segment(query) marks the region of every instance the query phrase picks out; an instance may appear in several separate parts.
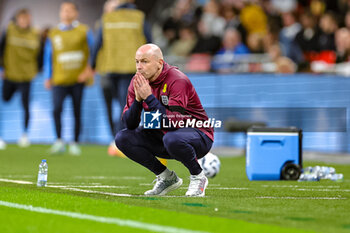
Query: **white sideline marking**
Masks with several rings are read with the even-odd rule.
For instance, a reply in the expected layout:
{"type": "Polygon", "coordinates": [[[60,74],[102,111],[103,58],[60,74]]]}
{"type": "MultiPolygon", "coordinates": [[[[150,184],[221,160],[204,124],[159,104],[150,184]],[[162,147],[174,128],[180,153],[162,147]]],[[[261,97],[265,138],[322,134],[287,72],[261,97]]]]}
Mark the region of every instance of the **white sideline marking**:
{"type": "MultiPolygon", "coordinates": [[[[209,189],[212,190],[214,189],[219,190],[248,190],[252,188],[248,188],[232,187],[208,187],[207,190],[209,189]]],[[[189,189],[186,187],[182,187],[179,189],[189,189]]]]}
{"type": "MultiPolygon", "coordinates": [[[[97,185],[91,185],[93,186],[85,185],[48,185],[47,187],[73,191],[79,192],[100,194],[112,196],[127,197],[142,197],[146,195],[136,195],[119,193],[105,192],[97,191],[93,190],[79,189],[82,188],[127,188],[127,186],[119,186],[97,185]]],[[[322,199],[326,200],[341,199],[346,199],[348,198],[330,197],[272,197],[268,196],[266,197],[257,197],[255,198],[270,199],[322,199]]],[[[314,189],[310,188],[304,189],[300,188],[296,191],[329,191],[346,192],[350,192],[350,189],[314,189]]],[[[252,188],[236,187],[212,187],[207,189],[230,190],[249,190],[252,188]]],[[[0,178],[0,182],[4,182],[22,184],[34,184],[33,182],[18,180],[14,180],[4,179],[0,178]]],[[[165,195],[164,197],[172,198],[184,197],[182,196],[173,196],[165,195]]],[[[314,187],[341,187],[339,186],[311,186],[314,187]]],[[[289,185],[290,188],[301,187],[296,185],[289,185]]],[[[140,185],[148,186],[152,184],[140,183],[140,185]]],[[[179,189],[187,189],[187,187],[182,187],[179,189]]],[[[285,184],[283,187],[287,187],[285,184]]],[[[266,184],[262,186],[267,186],[266,184]]]]}
{"type": "Polygon", "coordinates": [[[216,187],[218,188],[214,187],[214,188],[212,187],[208,189],[210,189],[226,190],[248,190],[252,188],[237,187],[216,187]]]}
{"type": "MultiPolygon", "coordinates": [[[[65,186],[61,186],[49,185],[46,187],[57,188],[64,190],[67,190],[81,192],[88,193],[92,193],[106,195],[124,197],[143,197],[146,195],[139,195],[125,194],[119,193],[105,192],[90,190],[81,189],[65,186]]],[[[0,177],[0,181],[11,183],[26,184],[34,184],[33,182],[16,180],[1,179],[0,177]]],[[[170,196],[164,195],[166,196],[160,196],[163,197],[171,198],[174,197],[184,197],[182,196],[170,196]]]]}
{"type": "Polygon", "coordinates": [[[35,176],[31,175],[5,175],[2,177],[13,178],[32,178],[35,176]]]}
{"type": "Polygon", "coordinates": [[[97,222],[113,224],[121,226],[125,226],[133,228],[136,228],[144,230],[148,230],[154,232],[164,232],[179,233],[177,232],[184,233],[205,233],[202,231],[197,231],[180,228],[142,222],[133,220],[116,218],[97,216],[92,215],[66,211],[57,210],[40,207],[35,207],[31,205],[26,205],[15,203],[8,202],[0,200],[0,205],[12,208],[21,209],[33,212],[58,215],[79,219],[89,220],[97,222]]]}
{"type": "Polygon", "coordinates": [[[345,200],[348,198],[338,197],[281,197],[265,196],[260,196],[262,197],[257,197],[255,198],[264,199],[294,199],[292,200],[297,199],[304,199],[321,200],[345,200]]]}
{"type": "MultiPolygon", "coordinates": [[[[131,197],[136,196],[138,195],[124,194],[117,193],[105,192],[95,191],[91,190],[87,190],[75,188],[63,187],[59,187],[60,189],[67,190],[82,192],[87,193],[93,193],[107,195],[113,196],[126,197],[131,197]]],[[[55,186],[47,186],[50,187],[56,188],[55,186]]]]}
{"type": "Polygon", "coordinates": [[[302,191],[319,191],[332,192],[336,192],[334,191],[341,192],[350,192],[350,189],[311,189],[313,188],[309,189],[305,189],[299,188],[301,189],[297,189],[295,190],[302,191]]]}
{"type": "Polygon", "coordinates": [[[135,180],[139,180],[146,179],[145,177],[131,176],[127,176],[113,177],[97,176],[76,176],[73,178],[80,179],[98,179],[96,180],[103,179],[120,179],[135,180]]]}
{"type": "Polygon", "coordinates": [[[61,188],[115,188],[124,189],[129,187],[127,186],[118,186],[102,185],[49,185],[46,187],[61,188]]]}
{"type": "Polygon", "coordinates": [[[67,185],[65,186],[70,185],[103,185],[100,183],[89,183],[91,182],[87,183],[83,182],[82,183],[78,183],[74,182],[76,183],[72,183],[66,182],[68,183],[63,183],[59,182],[59,183],[54,182],[50,182],[51,185],[67,185]]]}
{"type": "Polygon", "coordinates": [[[33,182],[26,181],[16,180],[2,179],[0,177],[0,181],[3,182],[11,183],[24,184],[33,184],[33,182]]]}
{"type": "Polygon", "coordinates": [[[261,187],[266,187],[283,188],[340,188],[340,186],[324,186],[320,185],[316,186],[308,186],[292,185],[261,185],[261,187]]]}

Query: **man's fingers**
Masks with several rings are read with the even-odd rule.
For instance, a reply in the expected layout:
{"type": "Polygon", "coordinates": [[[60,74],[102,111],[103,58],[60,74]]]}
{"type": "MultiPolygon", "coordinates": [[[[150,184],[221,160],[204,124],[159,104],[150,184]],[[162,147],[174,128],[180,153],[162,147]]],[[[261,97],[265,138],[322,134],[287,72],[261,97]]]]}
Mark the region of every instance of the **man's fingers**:
{"type": "Polygon", "coordinates": [[[136,80],[136,86],[139,87],[141,86],[141,82],[139,77],[136,77],[135,82],[136,80]]]}

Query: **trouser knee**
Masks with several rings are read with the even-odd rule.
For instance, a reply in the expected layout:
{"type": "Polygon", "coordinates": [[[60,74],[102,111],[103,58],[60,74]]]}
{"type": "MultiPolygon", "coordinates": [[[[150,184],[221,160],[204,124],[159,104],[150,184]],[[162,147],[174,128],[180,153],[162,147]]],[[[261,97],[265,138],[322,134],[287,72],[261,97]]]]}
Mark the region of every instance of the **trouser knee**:
{"type": "Polygon", "coordinates": [[[118,148],[123,151],[124,150],[129,146],[132,141],[132,136],[131,138],[130,130],[126,129],[125,129],[118,132],[115,137],[115,143],[118,148]]]}
{"type": "Polygon", "coordinates": [[[163,138],[163,140],[164,146],[169,153],[171,153],[175,152],[180,148],[187,145],[184,144],[186,144],[181,138],[169,136],[167,133],[163,138]]]}

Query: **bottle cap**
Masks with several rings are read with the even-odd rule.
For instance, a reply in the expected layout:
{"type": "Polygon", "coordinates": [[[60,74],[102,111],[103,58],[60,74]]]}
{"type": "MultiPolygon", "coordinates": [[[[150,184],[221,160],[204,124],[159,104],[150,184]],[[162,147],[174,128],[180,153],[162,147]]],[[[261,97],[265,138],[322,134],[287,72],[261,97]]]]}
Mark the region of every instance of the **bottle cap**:
{"type": "Polygon", "coordinates": [[[43,159],[42,162],[46,162],[46,159],[43,159]]]}

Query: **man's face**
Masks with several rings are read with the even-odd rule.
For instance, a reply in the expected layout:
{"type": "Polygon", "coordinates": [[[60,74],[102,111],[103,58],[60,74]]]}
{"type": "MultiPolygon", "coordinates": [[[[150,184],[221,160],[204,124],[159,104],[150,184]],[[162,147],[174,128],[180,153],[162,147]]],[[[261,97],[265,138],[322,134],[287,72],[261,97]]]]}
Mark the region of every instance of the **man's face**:
{"type": "Polygon", "coordinates": [[[68,22],[72,22],[77,19],[78,15],[77,9],[76,9],[74,5],[70,3],[62,3],[60,10],[60,17],[61,21],[68,22]]]}
{"type": "Polygon", "coordinates": [[[136,62],[136,66],[137,72],[141,73],[147,80],[151,80],[155,75],[162,67],[162,63],[161,59],[157,59],[156,56],[149,54],[151,53],[141,51],[137,51],[135,58],[136,62]]]}
{"type": "Polygon", "coordinates": [[[29,14],[21,14],[16,17],[16,23],[19,27],[24,29],[29,27],[31,22],[31,18],[29,14]]]}

